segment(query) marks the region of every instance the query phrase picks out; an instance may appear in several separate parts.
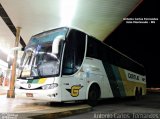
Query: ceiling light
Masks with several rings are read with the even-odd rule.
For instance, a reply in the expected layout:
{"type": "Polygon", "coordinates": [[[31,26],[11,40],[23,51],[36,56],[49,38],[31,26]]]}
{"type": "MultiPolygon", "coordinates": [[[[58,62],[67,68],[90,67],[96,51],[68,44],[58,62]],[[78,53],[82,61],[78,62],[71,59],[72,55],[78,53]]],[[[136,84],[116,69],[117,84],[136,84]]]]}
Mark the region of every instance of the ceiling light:
{"type": "Polygon", "coordinates": [[[61,12],[60,15],[61,19],[60,26],[71,26],[72,24],[72,23],[75,13],[77,6],[77,0],[61,0],[61,2],[60,6],[61,4],[60,9],[61,9],[60,12],[61,12]]]}

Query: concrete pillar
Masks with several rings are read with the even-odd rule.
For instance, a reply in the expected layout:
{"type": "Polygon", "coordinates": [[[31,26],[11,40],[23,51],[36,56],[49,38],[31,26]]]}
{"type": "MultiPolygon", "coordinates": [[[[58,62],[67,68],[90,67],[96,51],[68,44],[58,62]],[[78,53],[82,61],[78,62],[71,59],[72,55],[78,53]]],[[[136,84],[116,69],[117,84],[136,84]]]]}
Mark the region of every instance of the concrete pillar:
{"type": "MultiPolygon", "coordinates": [[[[18,51],[16,49],[14,52],[14,56],[12,65],[12,69],[11,76],[10,85],[9,89],[7,93],[7,98],[15,98],[15,85],[16,71],[17,59],[18,55],[18,51]]],[[[17,27],[16,30],[16,35],[15,46],[13,47],[18,47],[18,46],[20,39],[20,27],[17,27]]]]}

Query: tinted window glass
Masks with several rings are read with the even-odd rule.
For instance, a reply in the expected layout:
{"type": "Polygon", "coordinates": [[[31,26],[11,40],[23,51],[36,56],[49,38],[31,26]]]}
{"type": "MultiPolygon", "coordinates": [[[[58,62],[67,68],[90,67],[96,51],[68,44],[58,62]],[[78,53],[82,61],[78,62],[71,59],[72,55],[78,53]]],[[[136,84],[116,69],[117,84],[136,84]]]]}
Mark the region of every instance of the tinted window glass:
{"type": "Polygon", "coordinates": [[[98,54],[98,41],[95,39],[89,36],[88,37],[87,53],[87,56],[90,57],[94,58],[99,59],[98,54]]]}
{"type": "Polygon", "coordinates": [[[79,31],[73,30],[71,30],[68,36],[68,39],[66,41],[65,53],[64,54],[63,67],[62,74],[67,75],[69,75],[75,73],[80,67],[82,63],[84,58],[85,46],[85,34],[79,31]]]}
{"type": "Polygon", "coordinates": [[[144,71],[143,67],[142,67],[136,63],[119,53],[114,50],[108,46],[102,43],[96,39],[92,37],[88,36],[87,53],[87,57],[90,57],[102,60],[102,61],[104,64],[105,65],[112,64],[116,66],[118,66],[122,68],[127,69],[134,72],[144,75],[144,71]]]}

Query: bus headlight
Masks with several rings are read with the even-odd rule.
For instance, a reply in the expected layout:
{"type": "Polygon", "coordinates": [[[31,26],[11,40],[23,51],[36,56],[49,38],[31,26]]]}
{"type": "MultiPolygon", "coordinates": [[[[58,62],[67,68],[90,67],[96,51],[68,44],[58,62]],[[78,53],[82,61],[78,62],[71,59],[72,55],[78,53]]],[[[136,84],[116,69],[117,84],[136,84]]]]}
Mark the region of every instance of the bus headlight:
{"type": "Polygon", "coordinates": [[[42,86],[42,89],[45,89],[43,90],[48,89],[52,89],[58,86],[58,84],[56,83],[52,83],[54,84],[49,84],[42,86]]]}

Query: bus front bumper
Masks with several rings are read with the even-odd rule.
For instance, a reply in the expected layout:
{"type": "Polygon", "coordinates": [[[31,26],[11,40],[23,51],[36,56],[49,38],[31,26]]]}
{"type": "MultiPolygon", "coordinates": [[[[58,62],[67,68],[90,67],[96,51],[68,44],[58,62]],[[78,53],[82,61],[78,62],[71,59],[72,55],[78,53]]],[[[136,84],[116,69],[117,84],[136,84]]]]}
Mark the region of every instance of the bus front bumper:
{"type": "Polygon", "coordinates": [[[40,90],[29,90],[19,89],[15,89],[15,94],[16,98],[23,98],[32,99],[43,100],[57,102],[61,102],[61,96],[59,91],[54,89],[40,90]]]}

